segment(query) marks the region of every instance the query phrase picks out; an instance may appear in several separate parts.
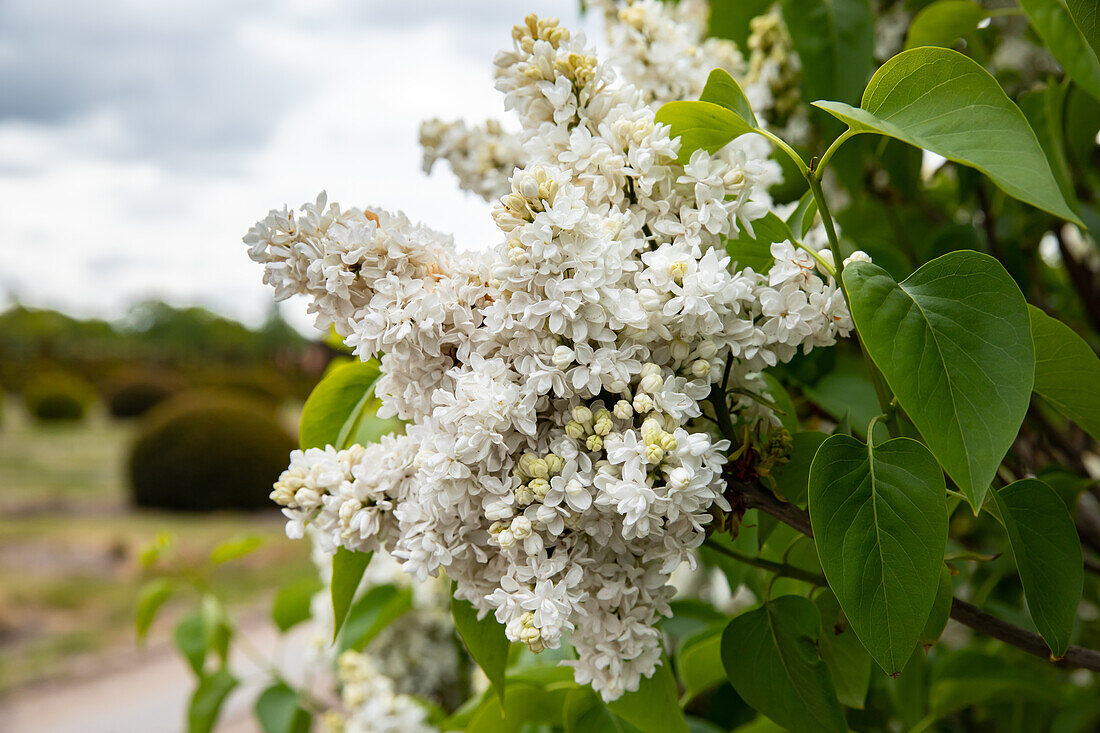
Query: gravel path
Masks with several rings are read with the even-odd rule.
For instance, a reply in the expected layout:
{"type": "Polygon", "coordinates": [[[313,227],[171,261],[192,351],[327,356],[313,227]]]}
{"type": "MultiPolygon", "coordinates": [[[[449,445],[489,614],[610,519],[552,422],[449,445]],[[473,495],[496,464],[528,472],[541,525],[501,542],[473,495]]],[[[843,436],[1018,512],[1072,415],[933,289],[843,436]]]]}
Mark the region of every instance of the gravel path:
{"type": "MultiPolygon", "coordinates": [[[[133,658],[122,664],[105,662],[106,672],[71,680],[45,683],[15,691],[0,700],[0,733],[175,733],[184,731],[188,701],[194,682],[187,665],[167,643],[150,648],[140,655],[125,651],[133,658]]],[[[242,681],[226,703],[216,730],[220,733],[252,733],[259,730],[251,717],[251,708],[267,678],[252,660],[241,654],[234,654],[230,661],[231,669],[242,681]]],[[[278,650],[277,664],[289,680],[299,681],[311,630],[306,624],[294,629],[280,642],[278,632],[262,619],[258,618],[242,625],[249,640],[260,650],[278,650]]]]}

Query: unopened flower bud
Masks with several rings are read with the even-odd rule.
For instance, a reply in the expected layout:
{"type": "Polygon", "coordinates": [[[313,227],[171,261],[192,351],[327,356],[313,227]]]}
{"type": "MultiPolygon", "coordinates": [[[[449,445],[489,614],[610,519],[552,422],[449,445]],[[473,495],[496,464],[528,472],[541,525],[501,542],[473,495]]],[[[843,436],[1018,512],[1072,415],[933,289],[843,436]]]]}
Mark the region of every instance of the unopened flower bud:
{"type": "Polygon", "coordinates": [[[517,462],[519,471],[525,476],[529,477],[533,476],[531,469],[532,464],[538,457],[534,454],[526,451],[517,462]]]}
{"type": "Polygon", "coordinates": [[[633,409],[630,403],[624,399],[620,399],[615,405],[613,413],[615,417],[624,420],[630,420],[633,416],[633,409]]]}
{"type": "Polygon", "coordinates": [[[571,438],[578,439],[584,436],[586,431],[580,423],[574,420],[570,420],[565,427],[566,434],[571,438]]]}
{"type": "Polygon", "coordinates": [[[497,542],[499,543],[500,547],[506,549],[512,547],[515,543],[515,538],[512,532],[508,529],[502,529],[497,535],[497,542]]]}
{"type": "Polygon", "coordinates": [[[649,374],[641,379],[639,383],[638,390],[645,393],[654,393],[660,390],[663,384],[663,378],[658,374],[649,374]]]}
{"type": "Polygon", "coordinates": [[[590,435],[586,441],[586,446],[589,451],[600,451],[603,446],[603,440],[601,436],[597,435],[590,435]]]}
{"type": "Polygon", "coordinates": [[[843,260],[843,264],[846,266],[854,262],[866,262],[868,263],[872,261],[870,256],[866,253],[860,250],[857,250],[843,260]]]}
{"type": "Polygon", "coordinates": [[[642,424],[640,430],[644,438],[648,439],[652,434],[662,432],[662,427],[660,419],[656,416],[650,416],[645,419],[642,424]]]}
{"type": "Polygon", "coordinates": [[[541,502],[545,497],[550,487],[549,483],[544,479],[534,479],[528,484],[529,488],[532,492],[535,499],[541,502]]]}
{"type": "Polygon", "coordinates": [[[672,358],[681,362],[687,359],[691,351],[691,346],[682,340],[676,339],[670,346],[670,350],[672,358]]]}
{"type": "Polygon", "coordinates": [[[666,432],[662,432],[660,436],[658,444],[663,448],[666,453],[675,450],[678,445],[677,439],[670,433],[666,432]]]}
{"type": "Polygon", "coordinates": [[[653,465],[659,464],[665,455],[664,449],[659,445],[647,445],[645,453],[647,462],[653,465]]]}
{"type": "Polygon", "coordinates": [[[710,360],[717,354],[718,348],[714,341],[710,340],[705,340],[696,347],[696,353],[699,358],[710,360]]]}
{"type": "Polygon", "coordinates": [[[534,500],[534,494],[528,485],[522,485],[514,491],[515,499],[518,505],[523,506],[530,505],[534,500]]]}
{"type": "Polygon", "coordinates": [[[582,405],[578,405],[572,409],[572,414],[573,420],[579,423],[584,424],[591,423],[593,416],[591,410],[586,406],[582,405]]]}
{"type": "Polygon", "coordinates": [[[547,465],[548,473],[551,475],[555,475],[561,472],[564,465],[564,461],[559,455],[552,453],[548,453],[544,459],[547,465]]]}
{"type": "Polygon", "coordinates": [[[639,413],[644,414],[652,410],[654,406],[651,397],[647,394],[640,392],[634,397],[632,404],[635,411],[639,413]]]}
{"type": "Polygon", "coordinates": [[[546,461],[540,458],[537,458],[530,462],[529,474],[534,478],[541,479],[547,479],[549,472],[546,461]]]}
{"type": "Polygon", "coordinates": [[[518,540],[527,539],[532,533],[532,525],[530,521],[527,517],[521,515],[513,518],[510,526],[510,530],[514,538],[518,540]]]}
{"type": "Polygon", "coordinates": [[[710,362],[704,359],[698,359],[691,364],[691,371],[694,376],[702,378],[708,376],[711,370],[711,366],[710,362]]]}

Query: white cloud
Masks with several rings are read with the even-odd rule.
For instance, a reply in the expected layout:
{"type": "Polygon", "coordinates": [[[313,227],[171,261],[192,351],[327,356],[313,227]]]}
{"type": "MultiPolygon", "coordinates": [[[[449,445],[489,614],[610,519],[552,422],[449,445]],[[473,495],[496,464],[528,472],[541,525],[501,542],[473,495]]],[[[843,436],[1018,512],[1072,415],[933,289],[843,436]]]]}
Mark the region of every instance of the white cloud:
{"type": "Polygon", "coordinates": [[[78,312],[117,315],[138,299],[155,296],[178,302],[198,302],[239,317],[259,320],[271,301],[258,267],[249,261],[239,239],[250,223],[284,202],[296,207],[326,187],[333,201],[401,209],[441,230],[454,232],[461,246],[488,246],[498,239],[485,203],[458,191],[448,171],[422,175],[416,135],[419,122],[428,117],[479,119],[503,114],[501,97],[492,89],[491,56],[510,42],[510,27],[531,10],[557,15],[576,25],[574,2],[543,2],[520,8],[509,2],[323,2],[295,0],[280,3],[107,0],[91,5],[53,0],[8,0],[0,12],[0,192],[6,228],[0,242],[0,288],[29,303],[50,305],[78,312]]]}

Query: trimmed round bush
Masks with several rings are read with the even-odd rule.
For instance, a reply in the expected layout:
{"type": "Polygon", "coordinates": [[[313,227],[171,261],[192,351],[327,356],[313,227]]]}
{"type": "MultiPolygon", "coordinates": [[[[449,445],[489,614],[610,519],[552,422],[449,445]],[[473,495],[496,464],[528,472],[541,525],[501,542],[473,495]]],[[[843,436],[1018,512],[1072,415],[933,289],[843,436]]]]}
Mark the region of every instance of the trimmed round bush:
{"type": "Polygon", "coordinates": [[[296,442],[277,420],[271,409],[247,397],[229,393],[204,392],[179,394],[151,410],[131,452],[129,466],[132,501],[137,506],[175,510],[206,511],[225,509],[247,510],[274,507],[268,497],[273,484],[287,464],[289,452],[296,447],[296,442]]]}
{"type": "Polygon", "coordinates": [[[155,406],[177,391],[175,384],[155,374],[132,373],[112,376],[104,389],[108,410],[112,416],[119,418],[129,418],[142,416],[155,406]]]}
{"type": "Polygon", "coordinates": [[[76,421],[82,419],[95,399],[95,393],[93,387],[83,379],[73,374],[62,372],[41,373],[28,380],[24,386],[23,393],[24,403],[29,413],[40,421],[76,421]]]}

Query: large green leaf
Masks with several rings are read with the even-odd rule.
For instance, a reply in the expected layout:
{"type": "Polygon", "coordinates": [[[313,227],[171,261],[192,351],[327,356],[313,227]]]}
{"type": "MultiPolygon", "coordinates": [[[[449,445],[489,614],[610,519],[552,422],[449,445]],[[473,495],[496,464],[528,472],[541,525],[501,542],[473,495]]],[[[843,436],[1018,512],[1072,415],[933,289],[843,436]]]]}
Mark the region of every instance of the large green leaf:
{"type": "Polygon", "coordinates": [[[1029,306],[1030,321],[1035,354],[1035,368],[1034,391],[1045,399],[1064,416],[1076,423],[1096,440],[1100,439],[1100,360],[1090,346],[1069,327],[1033,306],[1029,306]]]}
{"type": "Polygon", "coordinates": [[[1005,660],[970,650],[959,650],[940,660],[934,672],[929,698],[933,716],[940,717],[981,703],[995,701],[1013,701],[1039,699],[1057,700],[1063,691],[1050,678],[1035,674],[1035,669],[1016,664],[1007,664],[1005,660]]]}
{"type": "Polygon", "coordinates": [[[869,653],[888,674],[900,672],[910,656],[927,621],[936,596],[948,531],[945,483],[937,461],[920,442],[906,438],[896,438],[872,447],[848,436],[834,434],[821,445],[810,468],[808,498],[810,517],[822,569],[855,633],[869,653]]]}
{"type": "Polygon", "coordinates": [[[1079,204],[1073,186],[1072,174],[1066,152],[1066,137],[1063,132],[1065,128],[1064,119],[1068,90],[1064,87],[1056,84],[1031,90],[1019,98],[1020,107],[1034,130],[1065,200],[1077,211],[1079,204]]]}
{"type": "Polygon", "coordinates": [[[1094,0],[1066,0],[1070,16],[1096,55],[1100,58],[1100,5],[1094,0]]]}
{"type": "Polygon", "coordinates": [[[1063,198],[1036,137],[1020,110],[1005,94],[994,78],[976,62],[948,48],[923,47],[906,50],[886,62],[874,75],[864,92],[860,109],[838,101],[817,101],[812,103],[847,123],[854,133],[875,132],[907,142],[983,172],[1009,195],[1070,221],[1081,222],[1063,198]]]}
{"type": "Polygon", "coordinates": [[[618,699],[608,704],[609,709],[615,714],[645,733],[687,733],[687,724],[679,705],[676,682],[670,670],[667,658],[663,658],[651,677],[641,679],[638,690],[632,692],[628,692],[618,699]]]}
{"type": "Polygon", "coordinates": [[[787,501],[799,506],[805,506],[808,479],[810,467],[818,448],[829,437],[825,433],[814,431],[796,432],[792,437],[792,445],[788,462],[779,466],[773,470],[773,475],[779,495],[787,501]]]}
{"type": "Polygon", "coordinates": [[[1095,98],[1100,100],[1100,62],[1095,51],[1076,24],[1065,0],[1019,0],[1021,5],[1036,31],[1052,54],[1071,78],[1095,98]]]}
{"type": "Polygon", "coordinates": [[[229,693],[237,686],[238,680],[229,672],[223,669],[202,677],[191,698],[188,714],[188,733],[211,733],[222,706],[229,693]]]}
{"type": "Polygon", "coordinates": [[[1034,357],[1027,306],[1016,284],[996,259],[971,251],[957,251],[928,262],[899,284],[880,267],[859,261],[844,269],[843,278],[850,295],[853,319],[865,347],[928,446],[977,511],[1003,457],[1012,444],[1028,408],[1034,373],[1034,357]]]}
{"type": "Polygon", "coordinates": [[[981,20],[988,16],[988,12],[972,0],[940,0],[925,7],[915,16],[909,29],[906,41],[906,49],[924,46],[936,46],[951,47],[957,39],[974,31],[981,20]]]}
{"type": "Polygon", "coordinates": [[[364,553],[353,551],[343,547],[338,547],[332,558],[331,596],[334,618],[333,640],[335,640],[347,617],[357,590],[373,553],[364,553]]]}
{"type": "Polygon", "coordinates": [[[355,435],[364,421],[372,417],[373,386],[379,375],[378,363],[354,360],[332,368],[316,386],[303,406],[299,428],[299,442],[302,449],[332,445],[338,448],[344,448],[353,443],[349,438],[355,435]]]}
{"type": "Polygon", "coordinates": [[[680,137],[681,145],[678,158],[679,163],[686,163],[696,150],[703,149],[712,154],[740,135],[752,132],[754,128],[738,114],[721,105],[704,101],[675,101],[664,104],[658,111],[655,118],[656,122],[670,125],[672,137],[680,137]]]}
{"type": "Polygon", "coordinates": [[[838,700],[845,706],[863,710],[869,686],[872,668],[872,659],[855,634],[843,613],[835,596],[830,590],[825,589],[813,600],[821,615],[821,627],[819,648],[823,659],[828,667],[838,695],[838,700]]]}
{"type": "Polygon", "coordinates": [[[795,49],[798,53],[802,64],[802,84],[804,97],[808,100],[827,99],[856,102],[873,67],[874,19],[869,0],[781,0],[781,8],[795,49]]]}
{"type": "Polygon", "coordinates": [[[812,602],[800,596],[786,595],[768,601],[760,607],[737,616],[727,626],[722,638],[722,659],[728,679],[736,691],[750,706],[789,730],[810,733],[841,733],[847,730],[841,706],[827,667],[818,650],[820,615],[812,602]]]}
{"type": "Polygon", "coordinates": [[[485,674],[496,691],[501,703],[505,704],[505,673],[510,645],[503,626],[490,614],[479,620],[477,610],[467,601],[452,597],[451,609],[456,629],[471,656],[485,674]]]}
{"type": "Polygon", "coordinates": [[[308,733],[310,728],[311,715],[300,706],[298,693],[283,682],[279,682],[268,687],[255,702],[254,711],[264,733],[308,733]]]}
{"type": "Polygon", "coordinates": [[[1073,520],[1064,503],[1051,488],[1038,479],[1022,479],[992,493],[1004,525],[1018,570],[1030,613],[1038,630],[1056,657],[1063,655],[1069,643],[1082,593],[1084,578],[1082,548],[1073,520]]]}

